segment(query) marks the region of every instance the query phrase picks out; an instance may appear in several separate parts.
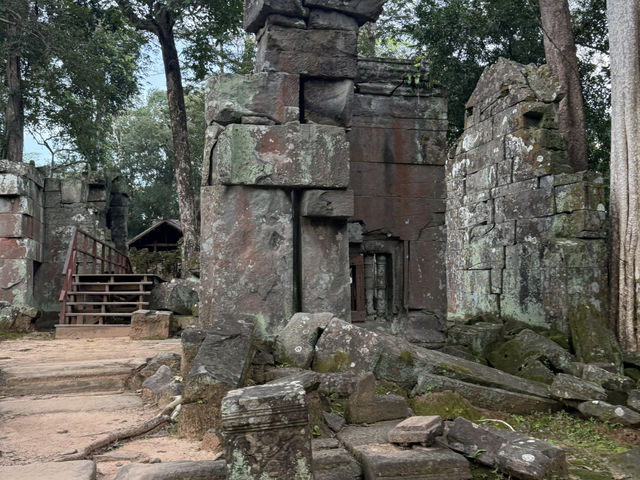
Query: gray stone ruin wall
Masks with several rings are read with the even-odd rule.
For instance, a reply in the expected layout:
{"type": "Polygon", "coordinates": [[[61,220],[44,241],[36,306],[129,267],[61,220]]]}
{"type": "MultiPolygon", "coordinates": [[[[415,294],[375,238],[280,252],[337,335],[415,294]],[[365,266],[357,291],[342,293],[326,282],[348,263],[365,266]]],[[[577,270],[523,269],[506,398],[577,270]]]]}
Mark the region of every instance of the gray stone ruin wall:
{"type": "Polygon", "coordinates": [[[58,299],[62,284],[62,270],[70,240],[72,229],[76,226],[99,238],[115,244],[116,248],[126,251],[127,232],[126,227],[128,197],[120,176],[112,175],[105,176],[92,174],[81,178],[54,179],[45,177],[41,170],[31,165],[0,160],[0,300],[15,305],[26,305],[43,311],[41,322],[51,322],[56,318],[59,307],[58,299]]]}
{"type": "Polygon", "coordinates": [[[455,156],[447,160],[447,254],[448,318],[453,321],[464,321],[476,316],[499,317],[557,330],[567,335],[572,319],[588,317],[603,319],[607,308],[607,263],[606,220],[603,178],[591,172],[572,172],[567,159],[566,140],[557,129],[556,110],[562,94],[548,67],[524,66],[501,58],[496,64],[486,69],[468,103],[465,130],[457,145],[455,156]]]}
{"type": "Polygon", "coordinates": [[[355,195],[354,215],[350,220],[350,252],[353,276],[352,291],[352,319],[373,321],[403,335],[412,341],[435,346],[443,342],[446,316],[445,227],[445,172],[447,117],[447,103],[442,88],[427,83],[428,73],[423,66],[417,66],[411,61],[359,58],[351,128],[349,132],[351,167],[350,185],[355,195]]]}
{"type": "Polygon", "coordinates": [[[206,91],[206,115],[207,127],[201,200],[201,291],[200,318],[205,326],[227,317],[251,319],[263,335],[272,335],[297,311],[328,311],[348,320],[350,316],[350,286],[348,252],[347,218],[353,214],[353,193],[349,191],[349,148],[345,129],[350,126],[357,65],[357,33],[359,25],[378,16],[385,1],[351,2],[283,0],[246,0],[244,14],[244,28],[257,35],[258,45],[255,75],[218,75],[208,81],[206,91]]]}

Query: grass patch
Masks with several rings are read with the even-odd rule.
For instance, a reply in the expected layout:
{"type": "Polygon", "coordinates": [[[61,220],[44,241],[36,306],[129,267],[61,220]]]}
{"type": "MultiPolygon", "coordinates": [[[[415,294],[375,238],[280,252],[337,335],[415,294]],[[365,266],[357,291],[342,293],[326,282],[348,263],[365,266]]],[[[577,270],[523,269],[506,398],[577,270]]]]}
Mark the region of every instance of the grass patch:
{"type": "Polygon", "coordinates": [[[20,338],[24,336],[24,333],[13,332],[5,331],[0,331],[0,341],[7,340],[15,340],[20,338]]]}

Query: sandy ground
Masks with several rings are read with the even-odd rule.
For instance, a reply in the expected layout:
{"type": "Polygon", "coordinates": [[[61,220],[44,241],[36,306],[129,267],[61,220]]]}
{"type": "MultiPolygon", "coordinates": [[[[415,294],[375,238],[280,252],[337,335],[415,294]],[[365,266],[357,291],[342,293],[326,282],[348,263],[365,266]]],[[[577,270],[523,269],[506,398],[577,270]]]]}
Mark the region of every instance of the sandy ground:
{"type": "MultiPolygon", "coordinates": [[[[56,460],[65,454],[79,450],[98,438],[115,430],[140,424],[156,415],[158,411],[155,406],[145,405],[136,392],[31,395],[18,397],[0,397],[0,465],[16,465],[56,460]]],[[[0,368],[17,365],[30,366],[60,364],[63,368],[65,363],[123,358],[149,358],[161,352],[180,352],[179,340],[157,341],[133,341],[126,339],[54,340],[49,336],[35,335],[17,340],[0,342],[0,368]]],[[[171,427],[165,427],[156,432],[114,445],[94,458],[98,466],[99,480],[112,480],[121,467],[133,462],[193,460],[207,460],[216,458],[217,452],[202,450],[199,442],[182,439],[170,433],[171,427]]]]}

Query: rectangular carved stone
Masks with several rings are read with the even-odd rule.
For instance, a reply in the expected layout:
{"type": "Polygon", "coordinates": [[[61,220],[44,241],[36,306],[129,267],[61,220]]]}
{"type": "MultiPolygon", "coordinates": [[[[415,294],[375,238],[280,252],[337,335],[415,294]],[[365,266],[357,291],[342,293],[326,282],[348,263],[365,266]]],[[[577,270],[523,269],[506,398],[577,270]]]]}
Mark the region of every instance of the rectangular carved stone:
{"type": "Polygon", "coordinates": [[[250,75],[226,74],[211,76],[207,81],[205,89],[205,119],[208,126],[213,122],[221,124],[240,123],[241,119],[248,116],[264,117],[280,124],[287,120],[287,107],[299,107],[299,76],[277,72],[263,72],[250,75]]]}
{"type": "Polygon", "coordinates": [[[244,6],[243,27],[248,32],[253,33],[257,33],[259,29],[263,27],[268,16],[274,14],[281,14],[290,17],[306,18],[309,10],[302,6],[302,0],[244,0],[244,6]]]}
{"type": "Polygon", "coordinates": [[[294,124],[270,126],[233,124],[228,126],[218,137],[217,142],[212,154],[213,181],[225,185],[243,185],[320,188],[347,188],[349,180],[349,148],[342,128],[330,126],[309,124],[294,124]]]}
{"type": "Polygon", "coordinates": [[[426,309],[432,312],[443,313],[446,309],[446,275],[445,256],[446,242],[418,241],[412,241],[408,243],[409,249],[409,266],[408,305],[410,309],[426,309]]]}
{"type": "Polygon", "coordinates": [[[131,319],[130,338],[133,340],[148,340],[167,339],[169,336],[169,328],[172,312],[164,311],[139,310],[134,312],[131,319]]]}
{"type": "Polygon", "coordinates": [[[301,218],[301,262],[302,266],[301,283],[302,311],[309,312],[331,312],[337,317],[348,321],[350,317],[350,276],[348,240],[346,220],[311,218],[301,218]]]}
{"type": "Polygon", "coordinates": [[[382,11],[382,8],[386,0],[305,0],[305,5],[309,7],[316,7],[339,11],[356,18],[361,25],[368,21],[375,21],[382,11]]]}
{"type": "Polygon", "coordinates": [[[200,318],[203,326],[212,324],[227,314],[254,317],[260,329],[272,333],[293,315],[293,234],[292,207],[289,195],[281,190],[237,187],[213,186],[201,188],[201,273],[200,318]]]}
{"type": "Polygon", "coordinates": [[[307,190],[302,193],[301,208],[301,215],[308,217],[318,217],[347,218],[353,216],[354,206],[354,194],[352,190],[307,190]]]}
{"type": "Polygon", "coordinates": [[[310,29],[333,29],[355,31],[357,32],[358,28],[358,22],[352,17],[340,13],[336,11],[330,11],[322,9],[311,9],[308,21],[308,25],[310,29]]]}
{"type": "Polygon", "coordinates": [[[256,71],[263,71],[272,69],[277,71],[323,78],[355,78],[357,71],[357,61],[356,57],[357,43],[357,32],[342,30],[306,30],[285,28],[278,26],[271,26],[263,31],[258,41],[258,48],[256,58],[256,71]]]}
{"type": "Polygon", "coordinates": [[[311,437],[304,388],[299,381],[249,387],[230,391],[222,401],[222,429],[225,441],[225,451],[227,462],[227,479],[253,478],[313,480],[312,467],[311,437]]]}

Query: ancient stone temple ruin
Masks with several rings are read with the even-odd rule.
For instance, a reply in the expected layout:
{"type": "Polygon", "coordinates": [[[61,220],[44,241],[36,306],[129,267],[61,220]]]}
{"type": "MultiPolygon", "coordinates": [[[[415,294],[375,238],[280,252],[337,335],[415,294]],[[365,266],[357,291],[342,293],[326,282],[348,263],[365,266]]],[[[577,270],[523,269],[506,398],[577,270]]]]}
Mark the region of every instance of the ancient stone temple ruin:
{"type": "MultiPolygon", "coordinates": [[[[77,227],[113,245],[121,251],[126,251],[127,241],[126,221],[128,212],[128,194],[122,177],[117,174],[100,175],[91,173],[81,176],[62,179],[47,177],[45,170],[26,164],[18,164],[1,159],[0,164],[0,302],[6,302],[7,308],[26,308],[25,312],[32,312],[32,320],[41,312],[38,322],[39,326],[52,326],[59,313],[59,297],[62,284],[62,269],[73,229],[77,227]]],[[[17,316],[7,311],[6,321],[17,316]]],[[[17,329],[28,330],[28,323],[17,329]]],[[[13,328],[7,324],[2,328],[13,328]]]]}

